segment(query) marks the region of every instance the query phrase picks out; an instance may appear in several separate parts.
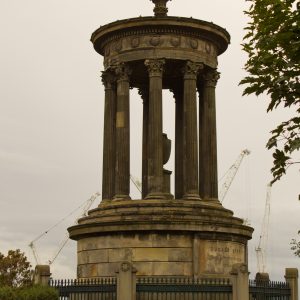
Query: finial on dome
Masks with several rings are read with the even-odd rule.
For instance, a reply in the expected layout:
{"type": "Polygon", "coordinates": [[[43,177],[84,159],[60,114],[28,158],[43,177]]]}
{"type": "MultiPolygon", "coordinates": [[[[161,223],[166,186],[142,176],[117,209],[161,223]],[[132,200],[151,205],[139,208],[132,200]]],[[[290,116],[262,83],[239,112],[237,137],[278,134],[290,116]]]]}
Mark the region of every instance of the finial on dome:
{"type": "Polygon", "coordinates": [[[172,0],[151,0],[155,5],[154,11],[154,15],[157,17],[162,17],[167,16],[168,9],[167,6],[167,2],[172,0]]]}

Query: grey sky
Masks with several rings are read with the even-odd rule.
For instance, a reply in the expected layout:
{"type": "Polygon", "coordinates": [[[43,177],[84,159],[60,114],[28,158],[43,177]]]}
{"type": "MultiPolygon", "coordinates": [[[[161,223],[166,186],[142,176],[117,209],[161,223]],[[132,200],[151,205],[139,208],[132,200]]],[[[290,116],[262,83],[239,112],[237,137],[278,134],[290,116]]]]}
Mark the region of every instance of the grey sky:
{"type": "MultiPolygon", "coordinates": [[[[33,262],[33,257],[27,246],[30,241],[69,213],[101,188],[103,105],[103,89],[100,78],[102,60],[94,50],[89,40],[91,33],[98,27],[114,20],[152,14],[153,5],[149,0],[111,1],[91,0],[0,0],[0,34],[1,38],[0,59],[0,185],[0,252],[5,252],[9,249],[21,248],[33,262]]],[[[173,0],[169,5],[169,14],[196,18],[211,21],[226,28],[232,36],[232,42],[227,52],[219,58],[219,69],[221,76],[217,89],[217,112],[219,173],[221,177],[235,160],[242,149],[247,148],[253,152],[245,160],[224,202],[225,207],[233,209],[236,216],[249,219],[255,230],[249,249],[250,270],[254,276],[256,268],[254,249],[258,242],[265,201],[266,185],[271,178],[269,170],[272,164],[271,153],[265,150],[265,144],[270,130],[291,113],[282,109],[266,115],[267,96],[258,99],[254,97],[242,97],[242,88],[237,84],[245,74],[243,67],[246,57],[240,46],[246,21],[243,11],[246,7],[245,1],[229,0],[224,1],[214,0],[173,0]]],[[[299,166],[288,170],[288,175],[275,185],[272,191],[269,240],[268,268],[272,279],[282,279],[285,267],[300,267],[300,260],[293,256],[289,243],[300,228],[299,220],[300,204],[298,200],[299,186],[299,166]]],[[[132,150],[131,173],[137,177],[141,176],[141,102],[134,90],[131,95],[131,129],[132,150]]],[[[74,277],[76,268],[76,243],[71,240],[52,267],[53,277],[74,277]]],[[[65,228],[74,221],[76,214],[36,244],[43,263],[51,258],[65,234],[65,228]]],[[[166,91],[164,101],[164,129],[174,141],[174,101],[166,91]]],[[[139,197],[132,186],[132,196],[139,197]]],[[[168,168],[174,169],[171,161],[168,168]]]]}

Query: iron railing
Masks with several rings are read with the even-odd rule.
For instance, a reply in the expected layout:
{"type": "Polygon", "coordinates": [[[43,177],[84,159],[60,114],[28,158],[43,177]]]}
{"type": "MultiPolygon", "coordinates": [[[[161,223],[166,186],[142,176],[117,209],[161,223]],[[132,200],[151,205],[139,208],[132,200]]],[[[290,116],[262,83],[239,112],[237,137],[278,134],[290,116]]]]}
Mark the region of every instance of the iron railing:
{"type": "MultiPolygon", "coordinates": [[[[227,300],[232,300],[232,284],[229,278],[219,279],[207,278],[209,279],[195,279],[188,277],[137,277],[136,288],[136,300],[206,300],[210,299],[227,300]]],[[[117,280],[114,276],[107,278],[88,279],[68,280],[50,280],[49,285],[57,289],[59,293],[59,300],[117,300],[117,280]]],[[[288,284],[284,282],[278,282],[249,280],[249,284],[250,300],[291,300],[291,290],[288,284]]]]}
{"type": "Polygon", "coordinates": [[[169,277],[137,277],[136,296],[136,300],[152,300],[156,299],[165,300],[171,300],[175,299],[186,300],[202,300],[211,299],[228,300],[232,300],[232,286],[229,279],[197,279],[182,277],[171,278],[169,277]]]}
{"type": "Polygon", "coordinates": [[[290,300],[291,298],[291,290],[288,284],[289,283],[284,282],[264,281],[249,280],[249,284],[250,300],[290,300]]]}
{"type": "Polygon", "coordinates": [[[59,293],[59,299],[62,300],[117,300],[117,281],[115,277],[110,277],[106,278],[89,279],[67,280],[50,280],[49,285],[57,289],[59,293]]]}

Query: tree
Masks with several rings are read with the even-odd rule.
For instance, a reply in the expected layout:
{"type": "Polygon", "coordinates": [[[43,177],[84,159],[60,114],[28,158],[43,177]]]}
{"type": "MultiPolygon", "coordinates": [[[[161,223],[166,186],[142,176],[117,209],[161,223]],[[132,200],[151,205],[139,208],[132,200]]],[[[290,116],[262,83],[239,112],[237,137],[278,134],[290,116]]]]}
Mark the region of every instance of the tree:
{"type": "Polygon", "coordinates": [[[270,101],[267,110],[269,112],[281,105],[289,108],[295,109],[295,113],[292,118],[283,122],[271,131],[271,136],[268,141],[266,147],[273,150],[273,166],[271,170],[273,177],[272,183],[276,182],[285,174],[288,167],[293,164],[300,163],[292,158],[300,149],[300,3],[295,0],[246,0],[251,2],[249,10],[244,13],[251,18],[246,28],[246,34],[244,38],[243,49],[248,55],[248,60],[246,63],[245,68],[248,74],[239,84],[246,84],[243,95],[256,94],[254,95],[266,94],[270,96],[270,101]]]}
{"type": "MultiPolygon", "coordinates": [[[[295,251],[294,252],[294,255],[300,257],[300,241],[295,240],[297,239],[292,239],[291,243],[290,243],[292,247],[291,246],[291,250],[295,251]]],[[[300,234],[300,231],[298,231],[298,234],[300,234]]]]}
{"type": "Polygon", "coordinates": [[[22,286],[27,285],[31,283],[32,273],[31,266],[26,257],[24,253],[19,249],[15,250],[9,250],[7,256],[5,256],[0,252],[0,285],[3,286],[19,287],[22,286]]]}

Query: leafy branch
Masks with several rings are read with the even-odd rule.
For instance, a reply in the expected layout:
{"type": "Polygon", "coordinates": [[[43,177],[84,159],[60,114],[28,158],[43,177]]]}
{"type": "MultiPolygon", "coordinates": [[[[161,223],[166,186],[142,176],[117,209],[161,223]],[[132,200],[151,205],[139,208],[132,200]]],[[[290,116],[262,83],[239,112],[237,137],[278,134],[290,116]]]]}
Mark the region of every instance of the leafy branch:
{"type": "Polygon", "coordinates": [[[248,0],[251,4],[249,10],[244,13],[250,18],[250,21],[245,29],[246,33],[244,37],[243,49],[248,55],[248,60],[246,63],[245,68],[248,74],[239,84],[246,85],[243,95],[256,94],[254,95],[266,94],[271,98],[266,112],[274,111],[279,105],[290,108],[292,107],[296,108],[294,117],[278,125],[275,129],[271,131],[271,137],[267,143],[266,147],[273,150],[273,166],[271,170],[273,177],[272,183],[276,182],[285,174],[288,167],[299,162],[299,160],[293,160],[292,157],[300,148],[300,2],[296,3],[296,0],[248,0]]]}

